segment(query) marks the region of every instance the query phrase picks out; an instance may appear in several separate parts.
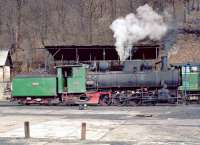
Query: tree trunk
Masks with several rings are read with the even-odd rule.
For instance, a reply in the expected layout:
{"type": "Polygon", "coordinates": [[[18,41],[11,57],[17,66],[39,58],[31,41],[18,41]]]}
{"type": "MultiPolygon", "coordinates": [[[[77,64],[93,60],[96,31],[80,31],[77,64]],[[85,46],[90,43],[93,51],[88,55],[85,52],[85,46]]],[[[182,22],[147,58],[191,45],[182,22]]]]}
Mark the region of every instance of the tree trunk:
{"type": "Polygon", "coordinates": [[[133,12],[133,1],[131,0],[129,0],[130,10],[130,12],[133,12]]]}
{"type": "Polygon", "coordinates": [[[184,22],[185,24],[187,20],[186,16],[187,18],[187,11],[186,13],[187,6],[187,2],[188,1],[184,0],[184,22]]]}
{"type": "Polygon", "coordinates": [[[192,3],[192,11],[195,10],[195,0],[193,0],[192,3]]]}
{"type": "Polygon", "coordinates": [[[187,5],[187,12],[189,16],[190,14],[190,0],[186,0],[187,2],[186,1],[187,5]]]}
{"type": "Polygon", "coordinates": [[[92,20],[93,20],[91,16],[89,19],[89,36],[88,40],[91,45],[93,41],[93,37],[92,39],[93,35],[93,30],[92,23],[93,25],[92,20]]]}
{"type": "Polygon", "coordinates": [[[24,1],[22,0],[18,0],[16,1],[17,3],[17,24],[15,34],[16,38],[16,42],[14,43],[16,43],[15,47],[16,45],[16,50],[18,50],[14,53],[16,53],[16,62],[18,60],[18,56],[17,52],[21,49],[21,27],[22,15],[21,10],[22,12],[22,6],[24,1]]]}
{"type": "Polygon", "coordinates": [[[176,11],[175,4],[175,0],[172,1],[173,9],[173,17],[176,18],[176,11]]]}
{"type": "Polygon", "coordinates": [[[110,0],[111,6],[111,14],[112,22],[116,17],[116,7],[117,5],[116,0],[110,0]]]}

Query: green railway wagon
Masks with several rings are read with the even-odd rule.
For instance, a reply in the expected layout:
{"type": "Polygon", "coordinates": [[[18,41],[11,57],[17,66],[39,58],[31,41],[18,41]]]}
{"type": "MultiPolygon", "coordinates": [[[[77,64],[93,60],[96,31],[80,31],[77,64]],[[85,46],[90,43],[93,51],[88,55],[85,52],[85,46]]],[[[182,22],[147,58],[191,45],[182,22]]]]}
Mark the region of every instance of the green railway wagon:
{"type": "Polygon", "coordinates": [[[179,91],[181,95],[186,101],[187,102],[196,102],[200,103],[200,65],[194,64],[185,64],[187,65],[182,65],[181,68],[182,85],[179,87],[179,91]]]}
{"type": "Polygon", "coordinates": [[[184,90],[191,91],[196,91],[200,90],[199,85],[199,73],[195,72],[191,72],[189,73],[182,73],[182,86],[180,86],[179,90],[184,91],[184,90]]]}
{"type": "Polygon", "coordinates": [[[41,96],[39,97],[57,96],[57,81],[56,76],[18,76],[14,78],[12,82],[12,96],[15,97],[20,97],[41,96]]]}

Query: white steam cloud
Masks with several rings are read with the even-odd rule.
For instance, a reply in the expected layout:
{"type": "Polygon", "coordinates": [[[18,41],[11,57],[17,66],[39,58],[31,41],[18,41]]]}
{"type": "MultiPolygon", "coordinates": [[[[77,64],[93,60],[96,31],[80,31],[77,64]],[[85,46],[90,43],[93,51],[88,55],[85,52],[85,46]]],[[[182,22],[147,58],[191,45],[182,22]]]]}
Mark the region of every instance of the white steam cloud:
{"type": "Polygon", "coordinates": [[[159,40],[166,34],[167,30],[167,26],[164,21],[162,16],[155,12],[149,5],[145,4],[144,6],[137,7],[136,14],[132,13],[129,14],[125,17],[119,18],[114,21],[113,22],[110,26],[110,27],[114,33],[114,37],[116,40],[116,44],[115,42],[116,49],[120,58],[120,60],[125,60],[129,55],[133,45],[134,44],[143,39],[148,38],[152,40],[159,40]]]}

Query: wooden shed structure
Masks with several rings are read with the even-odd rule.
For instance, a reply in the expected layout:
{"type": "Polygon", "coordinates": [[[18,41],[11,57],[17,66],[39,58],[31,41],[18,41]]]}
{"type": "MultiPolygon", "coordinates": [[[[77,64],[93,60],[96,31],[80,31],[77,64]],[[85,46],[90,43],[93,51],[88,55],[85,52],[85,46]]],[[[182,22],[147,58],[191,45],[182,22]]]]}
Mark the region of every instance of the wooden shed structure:
{"type": "Polygon", "coordinates": [[[13,66],[13,65],[9,49],[0,49],[0,100],[4,100],[10,97],[10,85],[11,83],[10,84],[11,78],[11,69],[13,66]]]}
{"type": "Polygon", "coordinates": [[[12,61],[9,49],[0,49],[0,82],[10,82],[10,75],[11,77],[10,73],[11,75],[10,71],[12,67],[12,61]]]}

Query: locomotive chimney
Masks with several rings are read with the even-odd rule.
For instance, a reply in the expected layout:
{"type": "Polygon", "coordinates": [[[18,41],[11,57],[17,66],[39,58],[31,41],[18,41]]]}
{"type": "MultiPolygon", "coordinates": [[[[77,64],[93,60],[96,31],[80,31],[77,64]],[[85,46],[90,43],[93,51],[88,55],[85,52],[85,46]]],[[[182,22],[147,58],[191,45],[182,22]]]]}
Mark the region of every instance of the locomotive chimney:
{"type": "Polygon", "coordinates": [[[161,58],[161,69],[162,71],[166,71],[168,68],[168,56],[167,55],[163,55],[161,58]]]}
{"type": "Polygon", "coordinates": [[[161,70],[164,71],[168,70],[168,51],[166,47],[165,46],[164,44],[163,46],[164,50],[163,51],[163,55],[161,57],[161,70]]]}
{"type": "Polygon", "coordinates": [[[168,48],[167,48],[165,43],[163,44],[164,43],[160,43],[160,48],[162,48],[161,61],[160,60],[161,64],[161,71],[165,71],[168,70],[168,48]]]}

